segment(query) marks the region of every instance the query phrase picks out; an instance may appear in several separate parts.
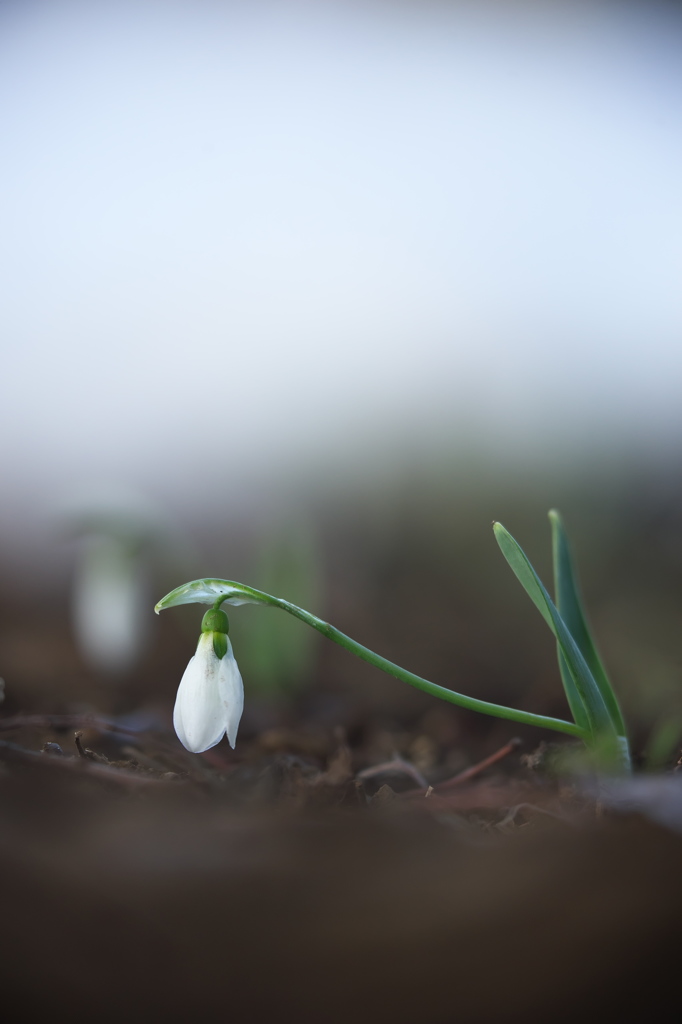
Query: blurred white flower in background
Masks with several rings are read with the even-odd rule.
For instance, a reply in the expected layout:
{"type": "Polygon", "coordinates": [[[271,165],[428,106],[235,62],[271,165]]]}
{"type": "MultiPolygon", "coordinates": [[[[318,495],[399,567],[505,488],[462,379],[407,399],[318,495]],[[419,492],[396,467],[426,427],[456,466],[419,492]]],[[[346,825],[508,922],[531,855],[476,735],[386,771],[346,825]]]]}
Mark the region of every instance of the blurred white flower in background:
{"type": "Polygon", "coordinates": [[[139,663],[151,638],[150,626],[152,619],[150,609],[156,589],[188,574],[198,555],[185,530],[151,497],[143,491],[113,480],[100,480],[72,490],[43,503],[51,512],[60,536],[74,542],[59,545],[62,556],[68,559],[71,585],[71,613],[73,629],[80,652],[90,666],[113,681],[134,669],[139,663]]]}
{"type": "Polygon", "coordinates": [[[144,562],[139,543],[126,534],[112,532],[97,532],[81,538],[74,578],[72,603],[75,634],[83,655],[92,666],[103,673],[115,675],[128,671],[136,664],[144,648],[147,632],[149,595],[144,562]]]}

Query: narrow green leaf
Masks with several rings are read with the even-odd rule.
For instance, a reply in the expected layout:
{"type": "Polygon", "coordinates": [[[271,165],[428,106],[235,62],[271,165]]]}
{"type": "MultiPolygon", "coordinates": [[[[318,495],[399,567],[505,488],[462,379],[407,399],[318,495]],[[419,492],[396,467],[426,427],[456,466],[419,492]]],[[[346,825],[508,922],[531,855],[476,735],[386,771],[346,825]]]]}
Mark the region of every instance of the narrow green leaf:
{"type": "MultiPolygon", "coordinates": [[[[626,729],[621,710],[591,635],[577,584],[577,579],[569,544],[560,515],[556,510],[550,510],[549,515],[552,531],[552,539],[556,606],[570,633],[580,650],[596,682],[609,713],[617,734],[621,736],[626,736],[626,729]]],[[[562,677],[569,672],[560,650],[558,654],[562,677]]]]}
{"type": "Polygon", "coordinates": [[[578,726],[587,727],[596,736],[614,734],[615,730],[608,710],[598,686],[580,650],[526,555],[516,541],[500,523],[494,523],[494,530],[497,541],[507,561],[527,593],[542,615],[556,638],[567,667],[571,684],[566,692],[570,707],[578,726]]]}

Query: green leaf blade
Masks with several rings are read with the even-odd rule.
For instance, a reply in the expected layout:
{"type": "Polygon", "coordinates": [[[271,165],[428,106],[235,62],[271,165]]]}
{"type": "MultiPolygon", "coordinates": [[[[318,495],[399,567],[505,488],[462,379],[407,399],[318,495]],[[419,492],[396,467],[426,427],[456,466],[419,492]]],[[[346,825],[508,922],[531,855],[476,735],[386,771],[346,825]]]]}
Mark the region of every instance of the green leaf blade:
{"type": "Polygon", "coordinates": [[[557,641],[567,670],[565,679],[566,695],[577,725],[589,729],[593,736],[615,734],[613,723],[599,688],[579,648],[522,548],[500,523],[495,523],[493,528],[499,546],[509,565],[549,626],[557,641]]]}
{"type": "Polygon", "coordinates": [[[569,668],[560,646],[557,640],[557,650],[559,671],[562,682],[568,703],[576,723],[585,729],[590,730],[590,717],[574,680],[574,677],[569,668]]]}
{"type": "MultiPolygon", "coordinates": [[[[627,734],[625,724],[619,704],[595,645],[587,620],[578,586],[576,573],[570,547],[560,514],[555,510],[550,510],[549,515],[552,532],[552,540],[556,606],[570,633],[581,652],[590,670],[601,693],[617,734],[623,737],[627,734]]],[[[560,654],[560,667],[563,673],[567,668],[562,667],[560,654]]]]}

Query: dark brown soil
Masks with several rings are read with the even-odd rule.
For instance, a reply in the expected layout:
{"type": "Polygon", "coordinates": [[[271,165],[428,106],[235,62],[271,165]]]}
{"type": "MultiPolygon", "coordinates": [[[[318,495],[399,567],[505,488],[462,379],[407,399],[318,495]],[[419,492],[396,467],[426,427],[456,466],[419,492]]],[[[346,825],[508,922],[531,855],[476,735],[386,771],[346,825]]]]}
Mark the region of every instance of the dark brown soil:
{"type": "Polygon", "coordinates": [[[530,748],[507,743],[454,770],[455,759],[424,734],[401,737],[402,753],[393,755],[374,738],[351,743],[344,733],[312,725],[271,729],[231,751],[225,743],[201,756],[186,754],[172,734],[128,732],[115,720],[73,715],[6,717],[0,721],[0,877],[3,910],[2,999],[7,1021],[182,1022],[210,1020],[445,1024],[452,1022],[566,1021],[598,1014],[603,1020],[669,1019],[676,1004],[682,905],[682,842],[677,811],[682,782],[676,775],[647,779],[639,796],[552,779],[530,748]]]}

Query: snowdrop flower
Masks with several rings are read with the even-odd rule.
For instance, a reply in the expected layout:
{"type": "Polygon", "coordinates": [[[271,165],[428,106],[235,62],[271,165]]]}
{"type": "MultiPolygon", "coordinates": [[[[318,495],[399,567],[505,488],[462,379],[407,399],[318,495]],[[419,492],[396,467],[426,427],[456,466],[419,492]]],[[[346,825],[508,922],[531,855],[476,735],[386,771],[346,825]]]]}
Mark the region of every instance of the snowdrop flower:
{"type": "Polygon", "coordinates": [[[74,582],[73,603],[72,607],[76,637],[84,656],[96,669],[113,677],[131,669],[138,660],[145,645],[145,616],[141,613],[146,599],[145,556],[142,537],[131,530],[128,535],[114,522],[103,521],[93,526],[89,535],[82,539],[74,582]]]}
{"type": "Polygon", "coordinates": [[[182,744],[191,752],[200,753],[216,745],[226,733],[230,744],[234,748],[239,724],[243,709],[243,682],[227,635],[229,627],[227,615],[221,610],[213,609],[206,613],[202,622],[202,630],[196,653],[187,666],[180,683],[175,704],[173,718],[175,730],[182,744]]]}

